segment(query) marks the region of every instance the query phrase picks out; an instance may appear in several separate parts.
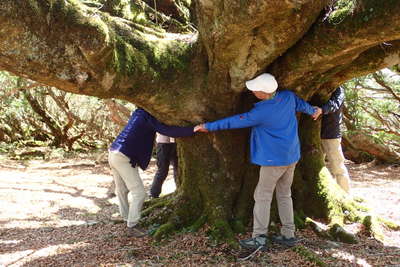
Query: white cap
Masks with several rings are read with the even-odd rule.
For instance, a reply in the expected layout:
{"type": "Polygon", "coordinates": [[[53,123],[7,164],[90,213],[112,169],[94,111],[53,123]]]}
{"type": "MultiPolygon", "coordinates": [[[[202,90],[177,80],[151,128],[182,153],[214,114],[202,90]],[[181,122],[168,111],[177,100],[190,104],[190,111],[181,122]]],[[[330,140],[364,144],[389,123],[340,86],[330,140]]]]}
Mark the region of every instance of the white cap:
{"type": "Polygon", "coordinates": [[[251,80],[245,82],[247,88],[252,91],[262,91],[266,93],[271,93],[275,92],[278,87],[278,84],[274,76],[268,73],[264,73],[251,80]]]}

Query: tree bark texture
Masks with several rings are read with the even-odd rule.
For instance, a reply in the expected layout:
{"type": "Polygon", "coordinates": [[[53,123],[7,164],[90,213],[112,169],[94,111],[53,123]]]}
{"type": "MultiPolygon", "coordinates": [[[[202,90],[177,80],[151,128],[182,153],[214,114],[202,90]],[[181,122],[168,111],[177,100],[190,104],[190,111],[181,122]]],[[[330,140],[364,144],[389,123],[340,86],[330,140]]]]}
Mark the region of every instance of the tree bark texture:
{"type": "MultiPolygon", "coordinates": [[[[106,11],[77,0],[1,0],[0,5],[0,69],[70,92],[108,98],[114,97],[130,101],[144,108],[166,124],[191,125],[248,110],[250,102],[243,82],[267,70],[276,76],[281,87],[291,89],[307,100],[313,99],[313,104],[321,104],[336,86],[351,78],[398,64],[400,60],[400,2],[396,0],[337,0],[251,0],[247,1],[227,0],[194,0],[188,5],[191,27],[198,30],[190,32],[169,33],[146,16],[146,12],[122,0],[104,0],[106,11]]],[[[249,164],[247,129],[196,135],[179,141],[181,185],[174,199],[169,202],[174,208],[171,212],[169,228],[174,224],[189,224],[201,219],[228,233],[236,220],[245,222],[251,213],[253,191],[258,179],[258,168],[249,164]]],[[[297,210],[311,216],[328,217],[333,214],[329,198],[330,184],[325,176],[319,137],[319,124],[303,117],[299,123],[303,156],[296,171],[293,194],[297,210]]]]}

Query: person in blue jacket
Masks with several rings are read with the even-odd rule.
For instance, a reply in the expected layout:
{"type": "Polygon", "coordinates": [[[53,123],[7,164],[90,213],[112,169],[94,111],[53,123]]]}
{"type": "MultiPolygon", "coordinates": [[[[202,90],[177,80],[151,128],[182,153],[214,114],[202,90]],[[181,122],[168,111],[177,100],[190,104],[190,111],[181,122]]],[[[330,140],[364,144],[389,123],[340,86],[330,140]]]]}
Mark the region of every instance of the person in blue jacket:
{"type": "Polygon", "coordinates": [[[249,112],[236,115],[212,122],[207,123],[196,126],[196,130],[204,132],[240,128],[251,127],[250,146],[252,163],[261,166],[259,180],[254,195],[255,203],[253,213],[253,229],[252,238],[239,241],[241,246],[253,251],[265,250],[267,245],[267,232],[270,219],[270,207],[273,194],[275,188],[280,219],[282,224],[281,235],[272,237],[272,241],[289,246],[294,245],[297,240],[294,235],[295,229],[291,193],[291,188],[295,166],[300,157],[300,145],[298,135],[298,124],[295,112],[301,112],[311,115],[315,121],[322,112],[320,108],[312,106],[292,92],[287,90],[277,91],[278,83],[270,73],[264,73],[246,83],[246,87],[260,100],[249,112]]]}
{"type": "Polygon", "coordinates": [[[138,167],[145,170],[149,164],[156,132],[173,137],[179,137],[192,136],[194,133],[194,127],[188,127],[168,126],[160,122],[150,114],[142,108],[138,108],[132,114],[127,124],[122,131],[111,145],[109,151],[109,158],[108,158],[116,188],[116,194],[118,198],[120,214],[127,223],[127,235],[133,237],[141,237],[145,235],[145,231],[137,226],[140,216],[143,203],[146,195],[143,183],[139,175],[138,167]],[[131,193],[132,198],[130,204],[128,201],[128,194],[131,193]]]}
{"type": "Polygon", "coordinates": [[[340,127],[342,120],[343,114],[342,110],[345,97],[344,88],[338,87],[332,94],[330,98],[322,107],[323,114],[321,124],[321,141],[323,150],[328,160],[327,166],[333,177],[341,188],[348,193],[350,192],[350,179],[348,171],[344,163],[346,161],[342,151],[341,142],[341,131],[340,127]]]}

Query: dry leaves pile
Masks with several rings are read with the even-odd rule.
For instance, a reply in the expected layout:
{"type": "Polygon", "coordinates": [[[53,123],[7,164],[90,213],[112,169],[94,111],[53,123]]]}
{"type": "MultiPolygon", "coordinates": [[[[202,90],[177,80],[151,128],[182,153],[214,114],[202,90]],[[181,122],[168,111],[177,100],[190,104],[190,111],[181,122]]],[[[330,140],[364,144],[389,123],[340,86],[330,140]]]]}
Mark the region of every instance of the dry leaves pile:
{"type": "MultiPolygon", "coordinates": [[[[158,243],[149,237],[142,239],[128,238],[124,236],[125,225],[110,223],[110,217],[117,212],[116,199],[109,199],[111,177],[106,163],[94,165],[93,160],[80,158],[79,160],[17,162],[3,159],[0,166],[0,199],[2,206],[0,213],[0,266],[179,266],[218,265],[231,266],[400,266],[400,232],[384,231],[387,237],[384,244],[363,234],[363,228],[358,224],[348,225],[347,230],[359,231],[360,243],[351,245],[320,239],[309,229],[298,231],[297,235],[303,239],[300,245],[290,250],[274,245],[266,252],[259,252],[252,260],[244,262],[237,261],[238,252],[224,245],[218,245],[208,238],[204,229],[196,233],[177,233],[169,239],[158,243]]],[[[383,217],[400,222],[400,167],[356,165],[349,163],[348,166],[353,179],[354,195],[364,198],[383,217]]],[[[151,182],[154,167],[141,174],[147,187],[151,182]]],[[[171,190],[169,181],[163,190],[171,190]]],[[[238,239],[248,237],[249,233],[245,235],[239,235],[238,239]]]]}

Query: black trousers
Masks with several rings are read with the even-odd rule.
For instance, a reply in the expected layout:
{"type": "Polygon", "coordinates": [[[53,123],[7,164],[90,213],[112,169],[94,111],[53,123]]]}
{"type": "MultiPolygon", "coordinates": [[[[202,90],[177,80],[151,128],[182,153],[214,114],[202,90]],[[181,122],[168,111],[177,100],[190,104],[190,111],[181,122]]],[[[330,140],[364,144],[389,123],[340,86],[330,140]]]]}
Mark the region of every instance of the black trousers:
{"type": "Polygon", "coordinates": [[[174,179],[176,179],[178,167],[178,161],[176,147],[176,143],[158,143],[156,147],[156,159],[157,169],[150,191],[151,196],[155,198],[159,197],[161,192],[162,186],[168,174],[170,163],[173,167],[173,171],[174,179]]]}

